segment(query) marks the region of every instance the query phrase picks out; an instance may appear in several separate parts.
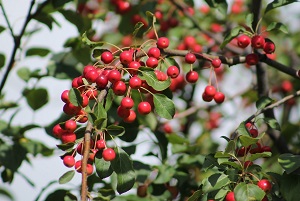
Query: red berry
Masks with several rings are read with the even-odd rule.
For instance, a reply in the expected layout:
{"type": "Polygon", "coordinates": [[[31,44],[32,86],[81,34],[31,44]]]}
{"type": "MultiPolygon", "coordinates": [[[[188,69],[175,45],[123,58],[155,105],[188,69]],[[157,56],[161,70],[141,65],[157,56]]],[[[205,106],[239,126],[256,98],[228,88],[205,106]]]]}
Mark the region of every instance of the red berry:
{"type": "Polygon", "coordinates": [[[95,67],[90,65],[88,65],[84,67],[83,72],[83,77],[85,77],[86,73],[92,70],[95,70],[95,67]]]}
{"type": "Polygon", "coordinates": [[[68,143],[75,142],[76,138],[77,138],[75,133],[63,133],[61,136],[62,143],[64,144],[68,143]]]}
{"type": "Polygon", "coordinates": [[[63,107],[64,114],[65,112],[67,115],[71,115],[72,116],[78,113],[81,109],[80,107],[75,106],[71,103],[66,103],[63,107]]]}
{"type": "Polygon", "coordinates": [[[199,76],[197,72],[195,71],[189,71],[186,75],[186,81],[190,83],[194,83],[197,82],[199,76]]]}
{"type": "Polygon", "coordinates": [[[86,80],[92,83],[96,81],[96,80],[99,75],[97,71],[95,70],[91,70],[89,71],[85,74],[85,78],[88,79],[86,80]]]}
{"type": "Polygon", "coordinates": [[[265,40],[265,38],[264,37],[259,35],[256,35],[252,37],[251,41],[251,45],[253,48],[260,49],[264,48],[265,40]]]}
{"type": "Polygon", "coordinates": [[[248,153],[249,149],[250,148],[245,148],[244,146],[240,148],[237,150],[237,156],[241,157],[244,156],[248,153]]]}
{"type": "Polygon", "coordinates": [[[89,161],[93,162],[91,161],[94,161],[96,153],[97,153],[97,149],[91,149],[89,155],[89,159],[88,157],[89,161]]]}
{"type": "Polygon", "coordinates": [[[196,40],[195,37],[191,36],[186,36],[183,41],[184,41],[184,44],[190,49],[196,44],[196,40]]]}
{"type": "Polygon", "coordinates": [[[245,48],[250,44],[251,40],[251,38],[249,36],[245,35],[240,35],[237,39],[237,45],[241,48],[245,48]]]}
{"type": "Polygon", "coordinates": [[[127,123],[131,123],[135,121],[136,117],[136,114],[134,110],[130,110],[129,116],[124,118],[123,117],[123,121],[127,123]]]}
{"type": "Polygon", "coordinates": [[[130,110],[122,107],[120,105],[117,109],[117,113],[119,117],[123,118],[127,118],[130,114],[130,110]]]}
{"type": "Polygon", "coordinates": [[[108,64],[112,62],[113,61],[113,57],[114,58],[112,53],[108,51],[106,51],[102,53],[101,56],[101,61],[106,64],[108,64]]]}
{"type": "Polygon", "coordinates": [[[164,72],[157,70],[154,71],[154,72],[156,76],[159,81],[164,81],[168,79],[168,77],[164,72]]]}
{"type": "Polygon", "coordinates": [[[82,97],[82,105],[81,105],[83,108],[87,106],[89,102],[89,99],[87,95],[83,94],[81,95],[82,97]]]}
{"type": "Polygon", "coordinates": [[[209,85],[205,87],[204,93],[208,96],[214,97],[215,93],[216,95],[216,90],[214,86],[209,85]]]}
{"type": "Polygon", "coordinates": [[[287,80],[284,80],[281,84],[281,90],[285,93],[291,92],[293,89],[293,83],[292,85],[291,81],[287,80]]]}
{"type": "Polygon", "coordinates": [[[105,140],[101,139],[99,140],[97,140],[96,143],[96,148],[99,149],[104,149],[106,147],[106,143],[105,140]]]}
{"type": "Polygon", "coordinates": [[[261,152],[272,152],[272,150],[270,146],[265,146],[261,147],[261,152]]]}
{"type": "Polygon", "coordinates": [[[269,193],[271,191],[272,187],[272,185],[269,180],[265,179],[261,179],[263,180],[260,180],[257,184],[259,188],[260,188],[267,193],[269,193]]]}
{"type": "Polygon", "coordinates": [[[246,63],[249,65],[256,65],[258,63],[259,59],[258,55],[254,53],[250,53],[252,54],[248,54],[246,57],[246,63]]]}
{"type": "Polygon", "coordinates": [[[113,92],[118,96],[121,96],[125,94],[126,92],[126,84],[122,81],[118,81],[114,83],[112,87],[113,92]]]}
{"type": "Polygon", "coordinates": [[[129,2],[125,1],[117,1],[116,6],[116,12],[120,14],[124,14],[130,11],[131,9],[131,4],[129,2]]]}
{"type": "Polygon", "coordinates": [[[53,127],[52,131],[53,135],[57,138],[61,138],[61,135],[65,132],[66,132],[64,129],[63,130],[59,124],[57,124],[53,127]]]}
{"type": "Polygon", "coordinates": [[[173,132],[173,130],[170,124],[166,123],[163,125],[163,130],[165,133],[169,133],[168,134],[173,132]]]}
{"type": "Polygon", "coordinates": [[[111,161],[115,159],[116,155],[115,151],[113,150],[115,149],[109,148],[105,149],[104,149],[102,153],[102,156],[105,161],[111,161]]]}
{"type": "Polygon", "coordinates": [[[138,68],[142,65],[140,63],[136,61],[133,61],[129,63],[128,68],[128,72],[133,75],[137,74],[137,72],[138,68]]]}
{"type": "Polygon", "coordinates": [[[263,199],[260,201],[268,201],[268,198],[266,194],[263,199]]]}
{"type": "Polygon", "coordinates": [[[77,125],[75,121],[70,119],[71,120],[68,120],[66,121],[64,126],[66,131],[69,133],[73,133],[77,127],[77,125]]]}
{"type": "Polygon", "coordinates": [[[138,77],[133,77],[129,79],[129,86],[133,89],[139,89],[140,88],[142,84],[142,80],[138,77]]]}
{"type": "Polygon", "coordinates": [[[209,96],[205,93],[203,91],[202,95],[202,99],[206,102],[211,102],[212,101],[214,97],[213,96],[209,96]]]}
{"type": "Polygon", "coordinates": [[[146,61],[146,65],[151,68],[154,68],[158,66],[158,60],[157,59],[153,57],[149,57],[146,61]]]}
{"type": "Polygon", "coordinates": [[[225,201],[235,201],[234,192],[230,191],[231,192],[228,192],[225,198],[225,201]]]}
{"type": "Polygon", "coordinates": [[[148,51],[148,55],[149,57],[153,57],[157,59],[160,57],[160,49],[156,47],[151,47],[148,51]]]}
{"type": "Polygon", "coordinates": [[[61,95],[61,100],[66,103],[67,103],[71,102],[69,100],[69,90],[64,90],[61,95]]]}
{"type": "Polygon", "coordinates": [[[79,160],[75,162],[75,170],[80,173],[82,172],[81,164],[81,160],[79,160]]]}
{"type": "Polygon", "coordinates": [[[152,108],[151,107],[150,103],[145,101],[141,102],[138,104],[138,112],[143,115],[149,114],[150,113],[152,108]]]}
{"type": "Polygon", "coordinates": [[[119,71],[117,70],[111,70],[108,74],[107,76],[108,80],[112,83],[114,83],[120,80],[121,80],[121,75],[119,71]]]}
{"type": "Polygon", "coordinates": [[[275,52],[275,44],[272,42],[266,42],[264,45],[263,49],[266,54],[271,54],[275,52]]]}
{"type": "Polygon", "coordinates": [[[92,167],[94,166],[88,163],[86,168],[87,172],[87,174],[88,176],[92,174],[94,170],[93,171],[94,168],[92,167]]]}
{"type": "Polygon", "coordinates": [[[106,85],[107,87],[108,81],[108,77],[104,75],[99,75],[96,80],[96,84],[100,90],[105,89],[106,85]]]}
{"type": "Polygon", "coordinates": [[[128,97],[124,97],[122,100],[120,105],[122,105],[120,106],[126,109],[130,109],[134,106],[134,102],[132,98],[128,97]]]}
{"type": "Polygon", "coordinates": [[[157,47],[161,49],[164,49],[168,47],[169,45],[169,39],[165,37],[160,37],[159,39],[158,37],[157,43],[157,47]]]}
{"type": "Polygon", "coordinates": [[[253,162],[251,161],[245,161],[243,167],[246,169],[253,165],[253,162]]]}
{"type": "Polygon", "coordinates": [[[216,92],[213,98],[214,99],[216,103],[220,104],[224,102],[225,98],[225,95],[221,92],[216,92]]]}
{"type": "Polygon", "coordinates": [[[178,77],[178,76],[180,72],[178,67],[176,66],[169,66],[167,70],[167,75],[172,78],[174,78],[178,77]]]}
{"type": "Polygon", "coordinates": [[[63,163],[66,167],[70,167],[69,168],[74,166],[75,164],[75,160],[73,156],[67,155],[66,156],[65,155],[63,159],[63,163]]]}
{"type": "Polygon", "coordinates": [[[214,68],[219,68],[220,67],[222,62],[221,61],[219,58],[215,58],[217,59],[213,59],[211,63],[214,68]]]}
{"type": "Polygon", "coordinates": [[[187,53],[185,56],[185,62],[189,64],[193,64],[196,60],[196,56],[192,53],[187,53]]]}
{"type": "Polygon", "coordinates": [[[128,51],[124,51],[122,53],[121,51],[120,58],[121,63],[127,65],[131,62],[132,62],[133,58],[133,56],[132,52],[127,50],[128,51]]]}
{"type": "Polygon", "coordinates": [[[258,130],[254,128],[253,128],[249,130],[249,132],[253,138],[256,138],[258,135],[258,130]]]}

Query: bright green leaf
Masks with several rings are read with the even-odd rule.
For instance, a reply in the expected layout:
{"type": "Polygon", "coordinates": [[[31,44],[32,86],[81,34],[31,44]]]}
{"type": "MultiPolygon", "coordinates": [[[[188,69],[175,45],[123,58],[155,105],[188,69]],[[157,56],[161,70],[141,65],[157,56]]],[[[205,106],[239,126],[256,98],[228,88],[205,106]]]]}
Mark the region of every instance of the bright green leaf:
{"type": "Polygon", "coordinates": [[[158,169],[158,174],[156,178],[153,183],[158,184],[163,184],[168,182],[172,179],[176,172],[175,168],[171,166],[166,165],[163,165],[155,167],[158,169]]]}
{"type": "Polygon", "coordinates": [[[228,179],[228,175],[227,175],[220,173],[216,173],[206,178],[202,181],[202,185],[203,185],[202,189],[204,193],[208,193],[222,188],[222,187],[226,186],[232,182],[228,179]]]}
{"type": "Polygon", "coordinates": [[[46,48],[38,47],[34,47],[29,49],[26,51],[26,56],[38,56],[42,57],[47,56],[50,52],[50,50],[46,48]]]}
{"type": "Polygon", "coordinates": [[[154,69],[146,67],[140,67],[138,73],[138,75],[141,79],[146,81],[148,85],[152,87],[154,89],[158,91],[162,91],[166,89],[170,86],[171,82],[170,78],[164,81],[159,81],[156,76],[154,72],[154,69]]]}
{"type": "Polygon", "coordinates": [[[274,0],[268,4],[266,8],[264,13],[266,14],[267,13],[273,9],[283,6],[296,2],[299,2],[296,0],[274,0]]]}
{"type": "Polygon", "coordinates": [[[236,38],[239,34],[244,32],[246,31],[244,27],[240,26],[234,28],[225,36],[224,40],[220,46],[221,50],[222,49],[233,39],[236,38]]]}
{"type": "Polygon", "coordinates": [[[283,24],[279,22],[272,22],[271,25],[270,23],[266,29],[266,31],[271,31],[275,30],[278,31],[282,31],[284,33],[288,34],[289,31],[288,30],[287,26],[286,26],[283,24]]]}
{"type": "Polygon", "coordinates": [[[281,130],[280,126],[276,119],[270,118],[263,118],[263,121],[267,124],[272,128],[279,131],[281,130]]]}
{"type": "Polygon", "coordinates": [[[49,99],[48,93],[46,89],[44,88],[36,88],[34,89],[26,90],[25,94],[24,94],[26,98],[28,104],[33,110],[37,110],[44,106],[48,101],[49,99]]]}
{"type": "Polygon", "coordinates": [[[286,154],[281,154],[278,159],[279,164],[283,167],[285,171],[289,174],[298,169],[299,167],[300,169],[300,155],[296,155],[288,153],[284,153],[286,154]]]}
{"type": "Polygon", "coordinates": [[[257,141],[258,143],[259,138],[254,138],[250,136],[244,135],[243,135],[239,137],[240,141],[242,145],[242,146],[247,147],[251,145],[256,144],[257,141]]]}
{"type": "Polygon", "coordinates": [[[265,152],[261,153],[251,154],[251,155],[248,159],[249,161],[253,161],[259,158],[262,158],[271,157],[272,153],[270,152],[265,152]]]}
{"type": "Polygon", "coordinates": [[[69,91],[69,98],[70,104],[71,102],[74,106],[78,106],[82,105],[83,98],[82,97],[80,91],[76,88],[71,88],[69,91]]]}
{"type": "Polygon", "coordinates": [[[216,158],[230,158],[231,156],[231,154],[222,152],[223,151],[217,151],[214,156],[216,158]]]}
{"type": "Polygon", "coordinates": [[[68,171],[62,175],[59,179],[59,184],[64,184],[69,182],[73,178],[75,174],[75,170],[72,170],[68,171]]]}
{"type": "Polygon", "coordinates": [[[110,125],[107,127],[107,131],[110,135],[117,136],[122,136],[125,132],[125,128],[121,126],[115,125],[110,125]]]}
{"type": "Polygon", "coordinates": [[[163,118],[170,119],[172,119],[175,113],[175,106],[172,100],[165,96],[166,95],[160,94],[153,94],[153,98],[155,110],[158,115],[163,118]]]}
{"type": "Polygon", "coordinates": [[[166,135],[166,136],[168,140],[171,144],[189,144],[189,140],[187,138],[183,137],[180,136],[174,133],[172,134],[166,135]]]}
{"type": "Polygon", "coordinates": [[[270,98],[266,96],[261,97],[259,100],[256,101],[256,108],[259,110],[265,108],[265,107],[273,102],[273,99],[270,98]]]}
{"type": "Polygon", "coordinates": [[[193,196],[191,196],[186,200],[189,201],[198,201],[201,196],[203,193],[201,190],[199,190],[195,191],[192,195],[193,196]]]}
{"type": "Polygon", "coordinates": [[[265,195],[265,192],[256,185],[251,183],[247,184],[243,182],[241,182],[236,186],[234,190],[235,200],[238,201],[251,201],[262,200],[265,195]]]}
{"type": "Polygon", "coordinates": [[[111,166],[114,171],[117,175],[117,192],[120,194],[124,193],[130,190],[133,186],[135,182],[135,173],[133,168],[132,161],[128,155],[124,150],[119,147],[118,146],[115,150],[116,152],[116,158],[112,161],[111,162],[111,166]]]}
{"type": "Polygon", "coordinates": [[[244,120],[243,123],[242,121],[236,131],[239,135],[245,135],[249,136],[249,132],[246,127],[245,124],[244,120]]]}
{"type": "Polygon", "coordinates": [[[250,28],[252,28],[253,16],[254,16],[253,13],[250,13],[246,15],[246,22],[245,20],[246,25],[250,28]]]}
{"type": "Polygon", "coordinates": [[[23,67],[21,69],[20,67],[17,71],[17,74],[20,78],[26,82],[30,79],[30,75],[31,73],[29,69],[30,68],[23,67]]]}
{"type": "Polygon", "coordinates": [[[98,103],[96,107],[95,108],[94,113],[97,117],[98,119],[103,118],[107,118],[107,113],[102,104],[103,103],[98,103]]]}
{"type": "Polygon", "coordinates": [[[220,165],[224,165],[232,167],[238,170],[241,170],[242,169],[240,164],[236,163],[237,162],[228,161],[228,159],[226,158],[218,158],[218,160],[217,160],[219,164],[220,165]]]}
{"type": "Polygon", "coordinates": [[[113,170],[111,166],[111,163],[109,161],[105,161],[102,157],[102,152],[97,152],[96,156],[95,157],[95,162],[96,172],[99,178],[102,179],[103,179],[110,176],[113,172],[113,170]]]}

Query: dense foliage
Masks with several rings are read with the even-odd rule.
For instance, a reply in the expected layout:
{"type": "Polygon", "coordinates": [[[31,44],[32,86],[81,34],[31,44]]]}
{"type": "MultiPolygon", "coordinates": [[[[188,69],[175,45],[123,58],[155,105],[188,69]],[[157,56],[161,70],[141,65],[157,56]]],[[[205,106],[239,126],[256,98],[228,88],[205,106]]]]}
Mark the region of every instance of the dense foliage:
{"type": "MultiPolygon", "coordinates": [[[[14,30],[1,0],[0,4],[5,24],[0,24],[0,32],[9,32],[15,44],[10,55],[0,54],[1,83],[0,89],[0,168],[2,181],[11,183],[23,162],[30,162],[32,156],[48,157],[59,151],[62,161],[58,168],[66,168],[66,173],[56,180],[61,184],[61,188],[46,196],[46,200],[204,200],[244,201],[249,200],[278,200],[297,201],[300,181],[299,170],[300,164],[299,117],[300,71],[298,27],[282,21],[281,15],[286,15],[288,6],[297,5],[297,1],[277,0],[268,2],[259,0],[247,1],[241,0],[227,1],[207,0],[203,1],[151,0],[137,1],[123,0],[46,0],[38,3],[32,0],[21,31],[14,30]],[[49,77],[60,80],[70,80],[70,88],[56,92],[61,94],[62,111],[56,111],[57,119],[49,125],[43,126],[35,123],[19,126],[14,123],[14,118],[20,108],[20,100],[8,100],[5,94],[11,92],[6,84],[14,67],[24,84],[21,96],[34,113],[49,103],[49,89],[39,86],[38,82],[49,77]],[[27,40],[44,28],[52,30],[54,26],[60,26],[56,19],[58,13],[77,28],[78,34],[63,43],[64,50],[58,53],[44,47],[42,40],[38,46],[22,48],[27,40]],[[24,60],[34,57],[50,57],[46,69],[33,70],[18,65],[18,53],[24,60]],[[56,147],[47,147],[45,143],[28,137],[26,133],[33,129],[42,127],[49,136],[57,139],[56,147]],[[74,189],[64,187],[76,174],[82,174],[82,181],[74,189]],[[28,29],[30,21],[39,24],[36,29],[28,29]],[[137,150],[143,150],[143,155],[136,158],[137,150]]],[[[11,192],[0,189],[0,193],[12,199],[11,192]]]]}

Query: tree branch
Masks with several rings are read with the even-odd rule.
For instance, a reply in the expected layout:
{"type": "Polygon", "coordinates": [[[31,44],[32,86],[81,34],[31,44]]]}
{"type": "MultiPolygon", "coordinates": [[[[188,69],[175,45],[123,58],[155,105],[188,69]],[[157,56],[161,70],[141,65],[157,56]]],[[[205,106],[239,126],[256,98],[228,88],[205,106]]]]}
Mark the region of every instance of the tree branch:
{"type": "Polygon", "coordinates": [[[10,31],[13,38],[15,37],[14,32],[8,18],[2,2],[1,0],[0,2],[0,6],[4,17],[8,27],[10,31]]]}

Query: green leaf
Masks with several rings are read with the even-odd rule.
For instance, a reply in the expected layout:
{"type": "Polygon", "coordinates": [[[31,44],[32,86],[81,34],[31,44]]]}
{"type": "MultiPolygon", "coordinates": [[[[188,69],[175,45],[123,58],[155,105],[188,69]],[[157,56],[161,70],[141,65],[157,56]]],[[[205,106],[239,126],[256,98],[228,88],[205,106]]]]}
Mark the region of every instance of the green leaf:
{"type": "Polygon", "coordinates": [[[166,95],[160,94],[153,94],[153,98],[155,110],[158,115],[163,118],[170,119],[172,119],[175,114],[175,106],[172,100],[165,96],[166,95]]]}
{"type": "Polygon", "coordinates": [[[275,0],[271,2],[267,5],[267,6],[264,13],[265,14],[272,10],[276,8],[290,4],[295,2],[299,2],[296,0],[275,0]]]}
{"type": "Polygon", "coordinates": [[[50,50],[46,48],[38,47],[34,47],[32,48],[31,48],[26,51],[26,55],[27,57],[30,56],[38,56],[43,57],[47,56],[50,52],[50,50]]]}
{"type": "Polygon", "coordinates": [[[106,127],[107,123],[107,119],[105,118],[98,118],[94,120],[94,126],[98,128],[98,129],[102,129],[106,127]]]}
{"type": "Polygon", "coordinates": [[[273,102],[273,99],[270,98],[266,96],[261,97],[259,100],[257,100],[256,104],[256,108],[259,110],[265,108],[265,107],[273,102]]]}
{"type": "Polygon", "coordinates": [[[234,168],[238,170],[241,170],[242,169],[241,165],[235,162],[230,161],[229,162],[227,158],[218,158],[218,160],[217,160],[220,166],[221,165],[226,165],[234,168]]]}
{"type": "Polygon", "coordinates": [[[143,33],[145,34],[147,33],[154,27],[152,26],[156,21],[155,15],[149,11],[146,11],[146,14],[149,28],[143,33]]]}
{"type": "Polygon", "coordinates": [[[75,106],[81,106],[83,101],[83,99],[80,92],[77,88],[71,88],[69,91],[69,97],[68,95],[70,102],[71,103],[75,106]]]}
{"type": "Polygon", "coordinates": [[[55,189],[54,192],[50,193],[46,198],[44,201],[63,201],[65,196],[68,192],[67,190],[63,189],[55,189]]]}
{"type": "Polygon", "coordinates": [[[48,93],[46,89],[44,88],[34,88],[36,89],[25,90],[24,94],[26,98],[28,104],[33,110],[37,110],[44,106],[48,101],[49,99],[48,93]]]}
{"type": "Polygon", "coordinates": [[[140,22],[139,22],[135,24],[133,34],[132,33],[133,37],[134,38],[135,38],[140,29],[144,26],[144,23],[140,22]]]}
{"type": "Polygon", "coordinates": [[[262,200],[265,195],[265,192],[256,185],[251,183],[247,184],[243,182],[241,182],[236,186],[234,190],[235,200],[238,201],[251,201],[262,200]]]}
{"type": "Polygon", "coordinates": [[[73,1],[71,0],[52,0],[52,4],[54,8],[57,8],[61,7],[67,3],[73,1]]]}
{"type": "Polygon", "coordinates": [[[60,150],[65,151],[73,148],[75,144],[76,143],[71,142],[73,143],[68,143],[64,144],[56,145],[60,150]]]}
{"type": "Polygon", "coordinates": [[[76,196],[72,194],[69,192],[68,191],[64,197],[64,201],[78,201],[76,196]]]}
{"type": "Polygon", "coordinates": [[[33,19],[34,19],[40,22],[41,23],[45,24],[50,30],[52,30],[52,26],[53,22],[56,23],[59,27],[59,25],[53,17],[49,14],[45,12],[41,12],[37,15],[35,15],[33,19]]]}
{"type": "Polygon", "coordinates": [[[239,135],[245,135],[249,136],[249,132],[246,127],[245,124],[244,120],[243,123],[242,121],[236,131],[239,135]]]}
{"type": "Polygon", "coordinates": [[[191,196],[186,200],[189,201],[198,201],[202,194],[203,194],[202,190],[198,190],[196,191],[191,195],[193,196],[191,196]]]}
{"type": "Polygon", "coordinates": [[[0,27],[0,35],[6,28],[2,26],[1,26],[0,27]]]}
{"type": "Polygon", "coordinates": [[[15,200],[12,194],[10,193],[12,192],[10,192],[6,189],[4,187],[0,187],[0,194],[1,196],[0,197],[4,197],[8,198],[12,201],[15,200]]]}
{"type": "Polygon", "coordinates": [[[250,28],[252,28],[253,16],[254,16],[253,13],[250,13],[246,15],[246,19],[245,24],[250,28]]]}
{"type": "Polygon", "coordinates": [[[115,125],[110,125],[107,127],[107,131],[110,135],[117,136],[122,136],[125,132],[125,128],[121,126],[115,125]]]}
{"type": "Polygon", "coordinates": [[[103,118],[107,119],[105,118],[107,118],[107,113],[102,104],[103,103],[98,103],[96,108],[95,106],[95,108],[94,113],[98,119],[103,118]]]}
{"type": "Polygon", "coordinates": [[[103,45],[106,43],[102,41],[98,42],[94,42],[90,40],[89,39],[86,34],[86,33],[87,32],[83,33],[82,38],[82,42],[90,46],[91,48],[94,47],[98,46],[99,47],[103,46],[103,45]]]}
{"type": "Polygon", "coordinates": [[[207,4],[211,7],[218,9],[222,15],[226,16],[227,14],[228,5],[226,1],[222,0],[205,0],[207,4]]]}
{"type": "Polygon", "coordinates": [[[5,62],[6,58],[4,54],[0,53],[0,70],[5,64],[5,62]]]}
{"type": "Polygon", "coordinates": [[[175,144],[189,144],[189,140],[186,138],[180,136],[174,133],[172,134],[166,135],[167,138],[170,143],[175,144]]]}
{"type": "Polygon", "coordinates": [[[247,147],[251,145],[256,144],[257,141],[258,143],[259,138],[254,138],[250,136],[243,135],[239,137],[240,141],[242,145],[242,146],[247,147]]]}
{"type": "Polygon", "coordinates": [[[112,161],[111,162],[111,166],[114,171],[117,175],[117,192],[120,194],[124,193],[130,190],[133,186],[135,182],[135,173],[133,168],[132,161],[128,155],[124,150],[119,147],[118,146],[115,150],[116,152],[116,158],[112,161]]]}
{"type": "Polygon", "coordinates": [[[267,124],[272,128],[279,131],[281,130],[280,126],[276,119],[270,118],[263,118],[263,121],[267,124]]]}
{"type": "Polygon", "coordinates": [[[289,174],[298,169],[299,167],[300,169],[300,155],[295,155],[288,153],[284,153],[286,154],[281,154],[278,159],[279,164],[280,164],[285,171],[289,174]]]}
{"type": "Polygon", "coordinates": [[[111,166],[111,163],[109,161],[105,161],[102,157],[102,152],[98,151],[95,157],[95,162],[96,172],[99,178],[102,179],[109,177],[113,172],[113,170],[111,166]]]}
{"type": "Polygon", "coordinates": [[[215,173],[202,181],[202,185],[203,185],[202,189],[204,193],[208,193],[222,188],[222,187],[226,186],[231,183],[231,182],[228,177],[229,176],[221,173],[215,173]]]}
{"type": "Polygon", "coordinates": [[[153,183],[158,184],[163,184],[169,182],[174,176],[176,172],[175,168],[171,166],[167,165],[163,165],[155,167],[158,169],[158,174],[156,178],[153,183]]]}
{"type": "Polygon", "coordinates": [[[217,151],[214,156],[216,158],[230,158],[231,156],[231,154],[222,152],[223,151],[217,151]]]}
{"type": "Polygon", "coordinates": [[[9,102],[7,101],[3,102],[4,101],[0,102],[0,109],[6,109],[18,107],[18,104],[14,102],[9,102]]]}
{"type": "Polygon", "coordinates": [[[236,38],[239,34],[244,32],[246,31],[244,27],[240,26],[234,28],[225,36],[224,40],[220,46],[221,50],[222,49],[233,39],[236,38]]]}
{"type": "Polygon", "coordinates": [[[299,199],[300,180],[300,175],[293,174],[289,174],[283,173],[282,177],[280,179],[280,193],[282,194],[283,198],[283,200],[292,201],[298,201],[299,199]]]}
{"type": "Polygon", "coordinates": [[[30,68],[23,67],[21,69],[20,67],[17,71],[17,74],[20,78],[26,82],[30,79],[30,75],[31,73],[29,69],[30,68]]]}
{"type": "Polygon", "coordinates": [[[59,184],[64,184],[69,182],[73,178],[75,174],[75,170],[72,170],[68,171],[62,175],[59,179],[59,184]]]}
{"type": "Polygon", "coordinates": [[[104,49],[100,47],[95,47],[92,51],[92,56],[94,59],[98,59],[99,60],[100,59],[103,52],[110,51],[108,49],[104,49]]]}
{"type": "Polygon", "coordinates": [[[232,140],[230,140],[227,145],[225,149],[225,153],[234,154],[235,152],[235,148],[236,146],[234,141],[232,140]]]}
{"type": "Polygon", "coordinates": [[[279,22],[271,22],[273,23],[269,24],[266,30],[267,31],[269,32],[274,30],[283,32],[284,33],[288,34],[289,30],[288,32],[288,27],[285,25],[279,22]]]}
{"type": "Polygon", "coordinates": [[[265,152],[261,153],[251,154],[251,155],[248,159],[248,160],[253,161],[259,158],[262,158],[271,157],[272,153],[270,152],[265,152]]]}
{"type": "Polygon", "coordinates": [[[154,72],[154,69],[146,67],[140,67],[138,73],[138,77],[139,75],[140,79],[145,80],[149,86],[150,86],[154,89],[158,91],[162,91],[166,89],[170,86],[171,82],[170,78],[164,81],[159,81],[156,76],[154,72]]]}

